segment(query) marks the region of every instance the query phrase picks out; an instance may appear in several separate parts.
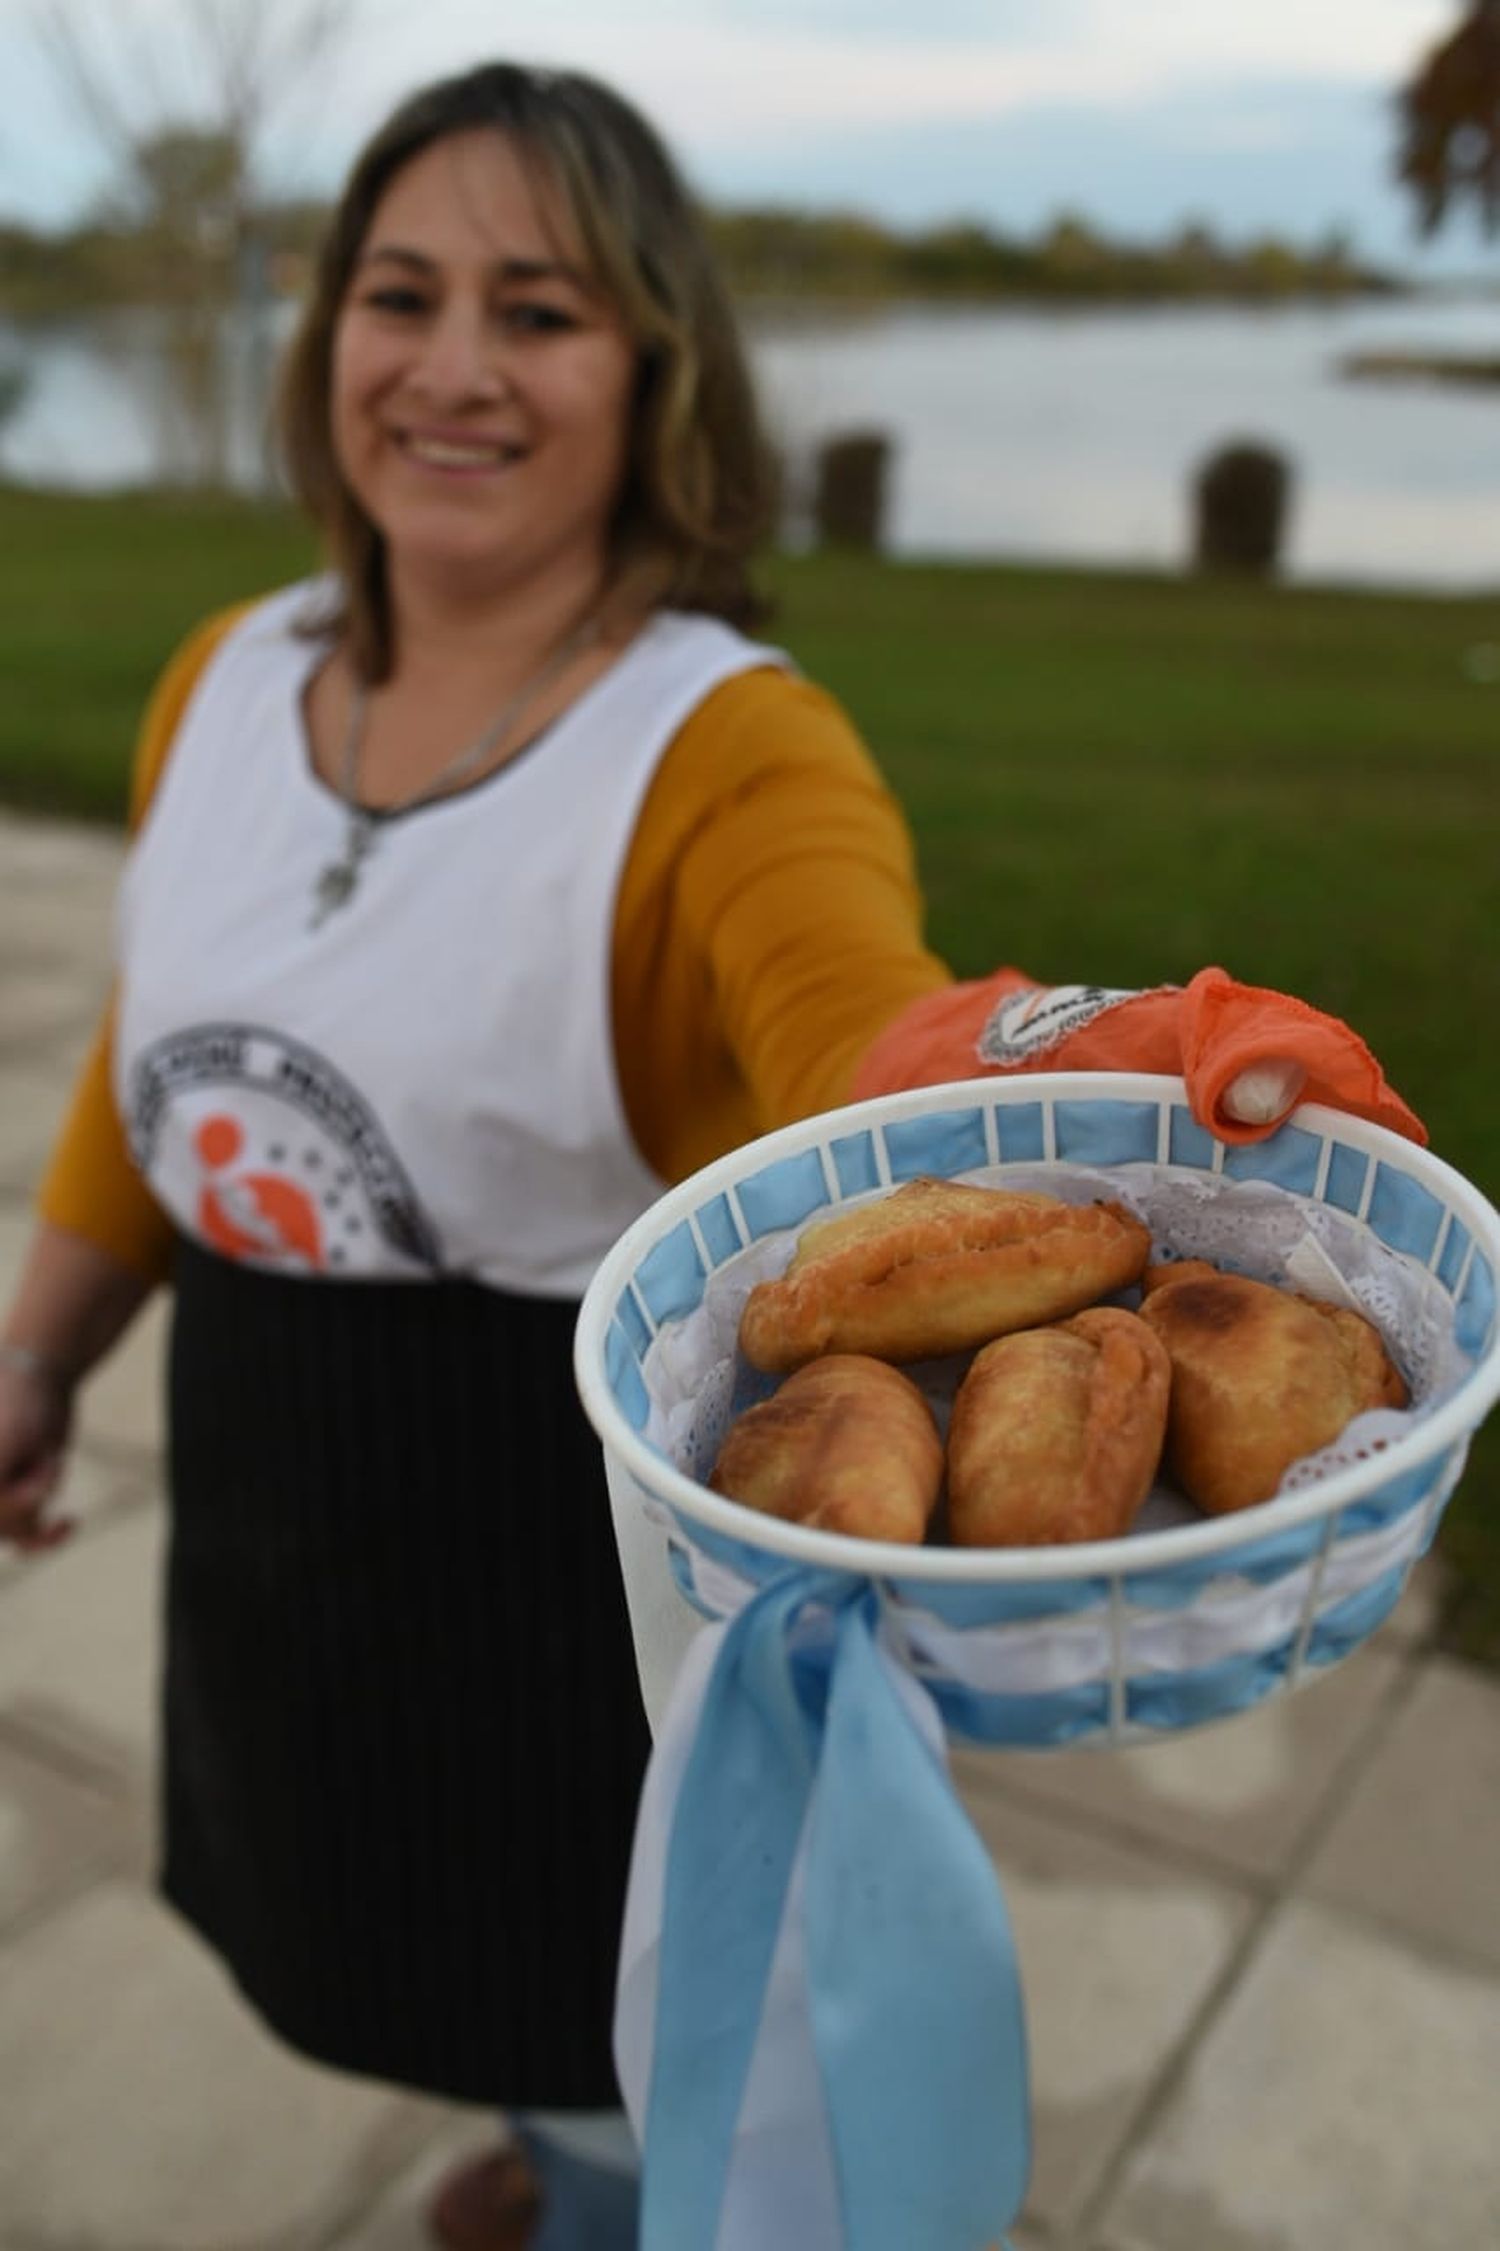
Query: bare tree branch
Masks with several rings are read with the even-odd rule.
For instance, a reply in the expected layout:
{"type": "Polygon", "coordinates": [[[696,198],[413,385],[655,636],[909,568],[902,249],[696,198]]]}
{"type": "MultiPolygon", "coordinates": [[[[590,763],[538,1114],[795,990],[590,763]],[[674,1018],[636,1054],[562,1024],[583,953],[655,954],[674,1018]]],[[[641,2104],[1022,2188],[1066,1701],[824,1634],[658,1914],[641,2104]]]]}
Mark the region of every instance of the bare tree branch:
{"type": "Polygon", "coordinates": [[[149,51],[125,55],[122,66],[112,71],[103,58],[109,39],[101,43],[85,9],[66,0],[37,0],[33,18],[37,36],[62,86],[115,160],[130,167],[141,127],[123,87],[146,83],[153,107],[160,106],[160,90],[156,84],[155,59],[149,51]]]}
{"type": "Polygon", "coordinates": [[[218,96],[222,127],[235,130],[249,153],[268,119],[297,89],[317,60],[341,43],[352,24],[358,0],[261,0],[258,6],[243,0],[182,0],[194,21],[218,96]]]}
{"type": "Polygon", "coordinates": [[[138,189],[139,151],[166,132],[193,128],[220,136],[234,147],[248,203],[259,195],[261,146],[270,121],[304,87],[315,64],[333,52],[351,30],[361,0],[176,0],[150,23],[115,0],[34,0],[32,21],[58,78],[106,150],[138,189]]]}
{"type": "Polygon", "coordinates": [[[304,96],[315,99],[326,85],[326,63],[370,0],[153,0],[27,0],[35,31],[59,81],[114,166],[131,213],[129,253],[137,280],[146,279],[161,322],[162,358],[156,370],[174,472],[222,486],[229,478],[231,413],[235,396],[267,398],[269,382],[267,182],[262,177],[268,134],[304,96]]]}

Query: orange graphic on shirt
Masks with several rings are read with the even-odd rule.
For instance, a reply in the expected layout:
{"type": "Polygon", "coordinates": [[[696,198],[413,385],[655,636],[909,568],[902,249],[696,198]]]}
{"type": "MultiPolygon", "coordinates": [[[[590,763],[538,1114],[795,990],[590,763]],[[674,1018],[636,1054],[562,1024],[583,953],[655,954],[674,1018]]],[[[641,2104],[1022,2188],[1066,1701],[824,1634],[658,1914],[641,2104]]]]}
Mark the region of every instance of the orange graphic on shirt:
{"type": "Polygon", "coordinates": [[[225,1175],[244,1149],[244,1133],[235,1119],[220,1114],[204,1120],[194,1135],[194,1149],[204,1169],[222,1176],[203,1187],[197,1207],[197,1226],[203,1240],[227,1257],[268,1259],[292,1256],[319,1270],[324,1264],[317,1208],[305,1191],[281,1175],[255,1172],[225,1175]]]}

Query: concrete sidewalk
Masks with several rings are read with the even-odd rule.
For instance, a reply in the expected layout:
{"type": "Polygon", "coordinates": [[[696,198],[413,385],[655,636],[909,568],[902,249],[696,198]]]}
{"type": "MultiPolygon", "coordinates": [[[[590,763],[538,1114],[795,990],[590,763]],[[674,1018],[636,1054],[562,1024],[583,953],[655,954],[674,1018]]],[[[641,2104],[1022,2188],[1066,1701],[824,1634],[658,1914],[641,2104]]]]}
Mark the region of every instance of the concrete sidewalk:
{"type": "MultiPolygon", "coordinates": [[[[1129,1753],[961,1759],[962,1785],[1002,1870],[1023,1960],[1032,2037],[1037,2152],[1023,2251],[1494,2251],[1500,2244],[1500,1682],[1432,1653],[1428,1638],[1439,1587],[1426,1569],[1378,1639],[1316,1687],[1244,1719],[1129,1753]]],[[[0,1562],[0,2251],[422,2251],[422,2196],[452,2154],[487,2140],[488,2120],[306,2066],[268,2037],[200,1946],[157,1901],[150,1887],[160,1503],[157,1312],[91,1387],[67,1498],[82,1528],[53,1558],[0,1562]]],[[[0,817],[0,1278],[7,1288],[28,1227],[27,1195],[103,991],[116,846],[90,832],[0,817]]]]}

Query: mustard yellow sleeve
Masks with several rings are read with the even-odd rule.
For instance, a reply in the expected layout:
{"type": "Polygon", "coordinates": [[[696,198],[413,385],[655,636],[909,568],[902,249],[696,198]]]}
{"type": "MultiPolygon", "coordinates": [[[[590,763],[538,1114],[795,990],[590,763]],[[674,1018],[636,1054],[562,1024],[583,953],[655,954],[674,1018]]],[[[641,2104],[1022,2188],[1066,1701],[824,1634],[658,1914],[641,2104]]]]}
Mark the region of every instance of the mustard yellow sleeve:
{"type": "MultiPolygon", "coordinates": [[[[80,1073],[36,1195],[41,1217],[86,1239],[150,1282],[164,1279],[171,1255],[173,1228],[133,1164],[113,1094],[111,1054],[116,1003],[112,994],[80,1073]]],[[[144,714],[133,765],[129,801],[129,825],[133,834],[145,817],[190,694],[215,647],[242,611],[238,609],[213,617],[187,640],[162,673],[144,714]]]]}
{"type": "Polygon", "coordinates": [[[855,1067],[875,1035],[917,996],[949,982],[950,972],[925,946],[911,837],[899,808],[842,709],[813,685],[769,668],[737,676],[709,695],[669,745],[646,797],[621,881],[614,927],[613,1006],[617,1069],[626,1114],[643,1157],[671,1181],[757,1134],[845,1101],[855,1067]]]}

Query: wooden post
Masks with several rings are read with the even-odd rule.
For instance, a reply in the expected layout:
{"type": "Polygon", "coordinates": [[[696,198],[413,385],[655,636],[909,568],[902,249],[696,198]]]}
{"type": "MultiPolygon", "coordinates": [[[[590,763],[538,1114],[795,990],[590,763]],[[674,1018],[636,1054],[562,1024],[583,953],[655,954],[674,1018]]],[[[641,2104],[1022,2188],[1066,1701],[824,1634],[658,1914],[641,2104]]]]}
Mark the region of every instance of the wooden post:
{"type": "Polygon", "coordinates": [[[1283,456],[1253,441],[1237,441],[1219,450],[1199,470],[1195,484],[1196,522],[1195,566],[1200,572],[1268,578],[1276,574],[1291,487],[1291,467],[1283,456]]]}
{"type": "Polygon", "coordinates": [[[814,535],[818,545],[839,545],[873,551],[881,546],[885,511],[886,475],[891,448],[889,437],[878,431],[852,431],[833,437],[822,446],[818,455],[813,506],[814,535]]]}

